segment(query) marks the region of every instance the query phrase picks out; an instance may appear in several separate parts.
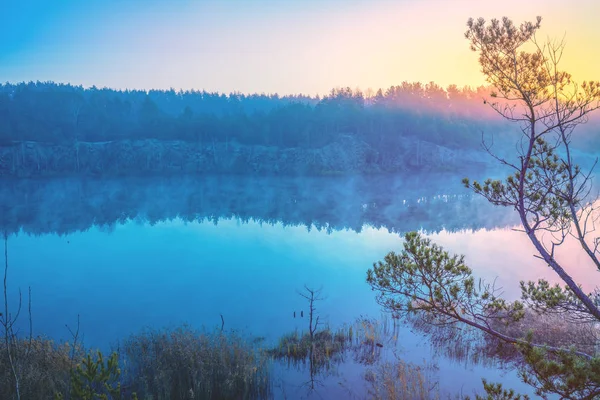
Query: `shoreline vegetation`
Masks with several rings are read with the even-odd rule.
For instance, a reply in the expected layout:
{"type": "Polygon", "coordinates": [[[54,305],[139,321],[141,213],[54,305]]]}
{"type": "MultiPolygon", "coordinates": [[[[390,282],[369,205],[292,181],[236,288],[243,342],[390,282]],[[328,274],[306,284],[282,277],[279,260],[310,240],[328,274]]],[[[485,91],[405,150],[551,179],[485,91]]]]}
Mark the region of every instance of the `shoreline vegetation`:
{"type": "MultiPolygon", "coordinates": [[[[160,329],[147,329],[125,337],[108,352],[85,348],[80,338],[58,343],[43,336],[17,338],[12,345],[14,358],[20,375],[20,390],[22,399],[100,399],[103,394],[109,399],[265,399],[285,396],[285,385],[274,372],[278,368],[292,369],[299,372],[305,381],[295,388],[310,396],[326,389],[326,380],[334,375],[343,380],[343,373],[337,369],[350,361],[361,366],[361,382],[346,383],[349,393],[371,399],[463,399],[463,393],[449,393],[438,386],[435,363],[419,364],[403,361],[397,346],[402,340],[396,319],[383,316],[379,319],[360,317],[354,322],[333,330],[327,326],[315,331],[312,340],[309,331],[295,331],[285,335],[275,344],[266,343],[263,338],[242,335],[233,331],[197,329],[184,325],[160,329]]],[[[522,367],[522,358],[517,350],[472,330],[458,329],[454,326],[434,327],[425,321],[413,319],[408,323],[430,339],[431,346],[437,354],[461,364],[517,370],[522,367]]],[[[568,343],[575,337],[584,349],[597,346],[599,338],[597,330],[574,331],[557,316],[541,316],[532,311],[527,314],[527,325],[511,327],[512,334],[531,335],[549,345],[568,343]]],[[[5,356],[0,358],[0,398],[15,399],[13,378],[5,356]]],[[[2,340],[0,354],[6,354],[6,343],[2,340]]]]}

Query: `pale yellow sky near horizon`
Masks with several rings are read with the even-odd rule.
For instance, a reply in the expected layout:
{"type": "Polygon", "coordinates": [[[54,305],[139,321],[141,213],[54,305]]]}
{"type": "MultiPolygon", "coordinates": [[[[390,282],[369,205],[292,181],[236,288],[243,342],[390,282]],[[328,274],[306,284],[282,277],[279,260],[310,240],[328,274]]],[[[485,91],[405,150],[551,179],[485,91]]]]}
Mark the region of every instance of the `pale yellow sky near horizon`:
{"type": "Polygon", "coordinates": [[[223,92],[239,91],[246,92],[324,94],[334,87],[385,88],[406,81],[435,82],[445,87],[450,84],[477,86],[484,83],[475,54],[471,52],[464,34],[468,17],[500,18],[506,15],[518,23],[541,15],[543,19],[540,37],[562,38],[566,34],[567,46],[562,67],[581,80],[600,80],[600,30],[597,19],[600,15],[600,0],[574,0],[570,2],[554,0],[419,0],[371,0],[271,1],[267,0],[229,1],[115,2],[76,3],[38,25],[27,41],[0,52],[0,81],[49,80],[102,87],[148,89],[152,88],[199,89],[223,92]]]}
{"type": "Polygon", "coordinates": [[[413,5],[409,8],[397,5],[387,14],[385,26],[394,26],[390,22],[397,18],[402,18],[401,29],[416,40],[405,40],[400,36],[380,44],[380,48],[375,44],[377,56],[362,80],[372,87],[386,86],[385,83],[400,82],[404,80],[425,82],[433,81],[444,86],[451,84],[476,86],[485,82],[480,70],[476,54],[469,50],[468,42],[464,37],[468,17],[500,18],[506,15],[517,23],[527,20],[534,20],[537,15],[543,16],[542,27],[538,35],[540,39],[565,37],[566,48],[562,63],[563,69],[571,72],[577,80],[600,80],[600,30],[593,16],[600,16],[600,2],[588,1],[579,2],[578,8],[568,8],[565,1],[545,1],[539,0],[525,1],[507,0],[502,2],[462,0],[452,1],[440,1],[426,0],[413,5]],[[452,4],[441,10],[427,10],[425,4],[452,4]],[[395,54],[386,54],[383,48],[387,44],[391,44],[395,54]],[[412,18],[397,17],[404,14],[412,18]],[[408,59],[411,65],[406,65],[408,59]]]}

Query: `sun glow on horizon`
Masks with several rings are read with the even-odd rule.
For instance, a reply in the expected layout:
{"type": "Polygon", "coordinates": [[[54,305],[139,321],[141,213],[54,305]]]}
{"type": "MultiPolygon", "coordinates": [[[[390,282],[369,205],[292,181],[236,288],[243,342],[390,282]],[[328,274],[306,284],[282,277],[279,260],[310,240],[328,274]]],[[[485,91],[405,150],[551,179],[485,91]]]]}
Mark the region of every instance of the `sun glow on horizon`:
{"type": "Polygon", "coordinates": [[[600,41],[600,29],[596,29],[595,16],[600,15],[600,3],[592,0],[579,0],[568,6],[560,0],[508,1],[502,2],[463,0],[388,1],[340,0],[275,2],[267,0],[255,0],[242,3],[231,1],[177,2],[133,1],[122,4],[114,1],[62,4],[47,12],[48,5],[38,2],[39,9],[20,7],[15,1],[0,21],[6,24],[0,31],[12,40],[0,45],[0,76],[3,81],[52,81],[119,89],[192,89],[225,92],[325,95],[333,87],[384,89],[405,82],[434,82],[443,87],[450,85],[477,87],[486,83],[477,63],[477,56],[469,50],[464,34],[468,17],[500,18],[506,15],[517,23],[543,16],[541,35],[560,39],[566,35],[567,44],[562,67],[578,80],[599,80],[600,52],[594,51],[600,41]]]}

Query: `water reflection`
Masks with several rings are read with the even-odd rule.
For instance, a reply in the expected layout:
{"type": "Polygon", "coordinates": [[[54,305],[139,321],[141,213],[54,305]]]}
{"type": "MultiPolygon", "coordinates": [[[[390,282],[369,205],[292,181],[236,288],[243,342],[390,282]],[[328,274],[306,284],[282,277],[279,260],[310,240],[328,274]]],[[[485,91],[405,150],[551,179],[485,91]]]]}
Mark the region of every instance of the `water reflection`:
{"type": "MultiPolygon", "coordinates": [[[[429,235],[432,240],[455,253],[467,255],[467,264],[475,270],[476,276],[490,281],[495,280],[496,286],[502,288],[504,298],[515,300],[520,297],[519,281],[536,281],[541,278],[547,279],[551,283],[557,283],[564,284],[557,274],[541,260],[535,257],[536,250],[523,232],[508,228],[491,230],[451,232],[443,231],[429,235]]],[[[598,271],[589,257],[583,255],[580,245],[574,238],[568,238],[556,251],[557,258],[577,283],[578,281],[586,291],[591,291],[596,287],[600,286],[600,277],[598,271]]]]}
{"type": "MultiPolygon", "coordinates": [[[[366,269],[390,250],[401,248],[399,236],[380,229],[366,228],[360,233],[349,231],[308,231],[303,227],[285,227],[281,225],[239,224],[232,219],[221,221],[218,225],[177,220],[161,222],[152,227],[131,222],[116,226],[110,235],[97,228],[63,237],[55,235],[30,236],[20,235],[8,238],[11,267],[12,297],[18,296],[17,289],[32,286],[34,330],[56,338],[69,339],[64,323],[72,323],[80,313],[85,343],[90,346],[104,346],[145,327],[171,326],[186,322],[194,326],[220,327],[223,314],[226,329],[264,337],[271,343],[288,332],[306,331],[306,321],[293,317],[293,310],[306,310],[305,302],[295,292],[304,285],[323,286],[326,297],[319,309],[325,323],[335,329],[361,315],[379,316],[379,308],[365,280],[366,269]]],[[[451,392],[480,387],[480,376],[498,380],[499,371],[476,366],[473,374],[440,361],[439,368],[440,387],[451,392]]],[[[403,327],[399,331],[399,356],[406,362],[420,363],[435,357],[426,340],[403,327]]],[[[340,374],[323,378],[326,393],[333,389],[332,396],[345,396],[338,384],[341,375],[352,384],[352,376],[362,376],[356,362],[352,361],[337,368],[340,374]]],[[[307,371],[302,369],[294,379],[293,373],[282,378],[291,385],[300,386],[306,382],[307,371]]],[[[475,266],[484,270],[486,265],[475,266]]]]}
{"type": "MultiPolygon", "coordinates": [[[[286,333],[306,331],[306,322],[292,316],[293,311],[307,308],[295,292],[304,285],[323,288],[327,298],[320,307],[323,322],[334,330],[361,316],[379,316],[379,308],[365,280],[366,270],[389,251],[402,248],[398,232],[420,229],[429,233],[433,240],[454,252],[463,253],[478,277],[497,281],[509,298],[518,297],[518,280],[554,279],[550,270],[533,256],[533,247],[519,233],[508,229],[516,220],[513,214],[471,196],[460,185],[460,176],[431,176],[405,177],[331,178],[247,178],[235,177],[131,178],[116,180],[92,180],[88,179],[4,181],[0,188],[0,228],[10,234],[11,297],[18,296],[18,288],[32,287],[35,331],[60,339],[69,338],[64,323],[73,323],[79,313],[86,345],[103,347],[145,327],[159,328],[187,322],[194,326],[220,327],[222,314],[226,329],[253,334],[273,343],[286,333]]],[[[496,363],[473,363],[456,369],[456,354],[437,354],[419,332],[414,335],[406,325],[396,331],[397,346],[357,347],[352,356],[342,357],[336,373],[318,377],[327,388],[323,397],[347,397],[354,380],[364,381],[364,366],[389,351],[385,359],[421,364],[425,360],[439,360],[437,374],[440,386],[452,394],[480,387],[480,377],[495,381],[508,379],[516,382],[514,374],[505,376],[496,363]]],[[[320,370],[314,367],[285,374],[286,387],[300,387],[320,370]]],[[[587,285],[597,285],[588,268],[575,259],[573,276],[587,285]]]]}
{"type": "Polygon", "coordinates": [[[217,221],[234,217],[242,222],[253,220],[264,223],[311,227],[330,231],[348,229],[360,232],[365,225],[397,232],[418,229],[431,232],[486,228],[490,229],[516,222],[515,217],[471,194],[459,184],[461,177],[456,175],[419,175],[415,176],[385,176],[336,178],[310,177],[287,178],[220,176],[205,177],[129,178],[105,180],[82,178],[51,180],[5,180],[0,187],[0,229],[12,233],[22,231],[33,234],[57,233],[64,234],[86,230],[93,226],[102,226],[110,229],[129,220],[135,220],[152,224],[176,218],[186,221],[217,221]]]}

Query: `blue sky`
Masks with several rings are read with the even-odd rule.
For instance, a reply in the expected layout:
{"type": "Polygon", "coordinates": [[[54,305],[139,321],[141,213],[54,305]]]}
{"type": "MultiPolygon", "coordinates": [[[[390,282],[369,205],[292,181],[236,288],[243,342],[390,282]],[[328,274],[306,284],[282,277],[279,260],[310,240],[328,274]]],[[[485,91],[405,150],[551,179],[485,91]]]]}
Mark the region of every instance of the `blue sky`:
{"type": "Polygon", "coordinates": [[[181,0],[163,1],[145,0],[29,1],[2,0],[0,23],[0,81],[48,80],[118,88],[190,88],[222,91],[298,93],[314,94],[326,92],[335,85],[368,88],[388,87],[405,81],[435,81],[445,86],[451,83],[477,85],[483,82],[474,54],[470,53],[463,35],[467,18],[481,16],[488,18],[508,15],[516,20],[531,19],[540,14],[544,17],[543,32],[552,36],[567,34],[568,48],[565,65],[585,79],[597,78],[600,56],[596,50],[600,34],[593,16],[600,15],[600,2],[592,0],[576,0],[570,3],[560,0],[505,1],[453,0],[224,0],[181,0]]]}

